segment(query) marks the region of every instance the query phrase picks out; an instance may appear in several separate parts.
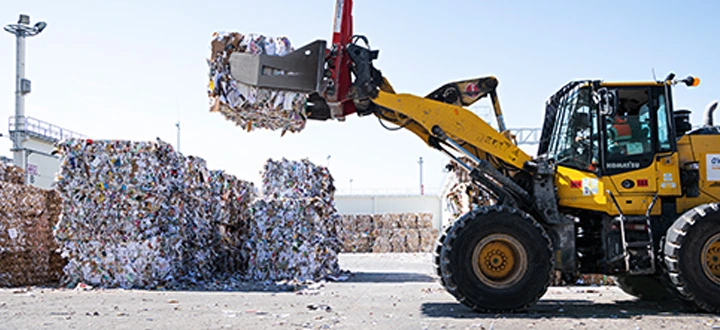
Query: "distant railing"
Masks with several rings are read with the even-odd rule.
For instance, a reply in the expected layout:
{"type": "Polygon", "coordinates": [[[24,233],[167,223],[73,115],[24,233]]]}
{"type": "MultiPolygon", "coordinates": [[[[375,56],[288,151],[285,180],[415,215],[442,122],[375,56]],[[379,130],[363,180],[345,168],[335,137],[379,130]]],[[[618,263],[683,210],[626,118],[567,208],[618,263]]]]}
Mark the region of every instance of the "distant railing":
{"type": "MultiPolygon", "coordinates": [[[[358,189],[354,188],[352,189],[339,189],[335,191],[335,195],[344,195],[342,196],[353,195],[355,196],[360,195],[376,195],[409,196],[417,196],[421,195],[419,188],[411,189],[413,188],[389,188],[367,189],[358,189]]],[[[439,191],[432,189],[425,189],[423,196],[439,196],[439,191]]]]}
{"type": "Polygon", "coordinates": [[[62,128],[58,126],[30,117],[22,117],[10,116],[8,123],[8,132],[24,131],[26,133],[37,135],[44,138],[59,141],[74,138],[85,138],[86,136],[76,132],[62,128]]]}
{"type": "Polygon", "coordinates": [[[509,128],[511,134],[515,135],[518,145],[534,145],[539,143],[541,132],[541,128],[509,128]]]}

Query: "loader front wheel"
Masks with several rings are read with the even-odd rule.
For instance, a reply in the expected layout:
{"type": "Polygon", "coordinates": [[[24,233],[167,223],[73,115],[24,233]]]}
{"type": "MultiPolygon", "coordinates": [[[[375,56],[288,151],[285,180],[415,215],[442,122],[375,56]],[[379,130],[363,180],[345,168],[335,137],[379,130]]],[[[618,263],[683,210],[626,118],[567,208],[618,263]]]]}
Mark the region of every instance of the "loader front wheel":
{"type": "Polygon", "coordinates": [[[502,206],[490,206],[477,209],[463,216],[456,221],[445,237],[440,253],[440,270],[442,282],[448,291],[462,303],[480,312],[511,312],[523,310],[536,302],[546,291],[552,278],[553,268],[552,247],[550,239],[544,229],[529,215],[519,210],[502,206]]]}
{"type": "Polygon", "coordinates": [[[702,310],[714,313],[720,313],[720,204],[704,204],[685,212],[668,230],[664,251],[669,278],[682,299],[692,303],[702,310]]]}

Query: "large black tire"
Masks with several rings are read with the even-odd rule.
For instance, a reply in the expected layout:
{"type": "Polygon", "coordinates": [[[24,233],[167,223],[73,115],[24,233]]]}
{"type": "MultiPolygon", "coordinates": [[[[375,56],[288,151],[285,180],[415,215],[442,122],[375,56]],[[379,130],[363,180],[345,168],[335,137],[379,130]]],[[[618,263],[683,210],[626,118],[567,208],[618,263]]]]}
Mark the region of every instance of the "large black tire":
{"type": "Polygon", "coordinates": [[[437,238],[435,247],[433,251],[433,258],[435,269],[440,281],[441,285],[445,286],[445,283],[442,277],[441,264],[440,260],[442,248],[446,237],[447,237],[448,232],[451,230],[452,226],[451,224],[442,229],[441,234],[437,238]]]}
{"type": "Polygon", "coordinates": [[[675,297],[671,291],[669,291],[669,286],[658,276],[619,275],[616,279],[618,286],[626,293],[646,301],[661,301],[669,299],[674,299],[675,297]]]}
{"type": "Polygon", "coordinates": [[[685,213],[668,229],[664,248],[665,262],[669,278],[680,297],[684,300],[691,302],[701,310],[714,313],[720,313],[720,261],[720,204],[705,204],[694,208],[685,213]]]}
{"type": "Polygon", "coordinates": [[[502,206],[489,206],[479,208],[459,218],[449,230],[440,250],[440,272],[445,289],[460,302],[479,312],[511,312],[522,311],[536,302],[546,291],[551,282],[554,269],[554,262],[551,242],[545,230],[529,215],[519,210],[502,206]]]}

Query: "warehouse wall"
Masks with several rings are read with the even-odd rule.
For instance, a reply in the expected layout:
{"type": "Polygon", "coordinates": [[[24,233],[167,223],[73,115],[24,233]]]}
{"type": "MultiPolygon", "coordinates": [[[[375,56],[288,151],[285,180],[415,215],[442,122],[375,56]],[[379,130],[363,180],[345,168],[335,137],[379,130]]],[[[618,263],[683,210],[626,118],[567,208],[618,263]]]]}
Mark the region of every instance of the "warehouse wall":
{"type": "Polygon", "coordinates": [[[51,188],[60,165],[60,159],[48,155],[53,151],[54,145],[50,142],[32,137],[30,137],[25,141],[23,142],[22,147],[26,149],[35,151],[37,152],[31,152],[27,155],[28,183],[33,186],[40,188],[47,189],[51,188]]]}
{"type": "Polygon", "coordinates": [[[339,214],[379,214],[386,213],[415,212],[427,212],[433,214],[433,223],[435,228],[440,229],[443,210],[443,206],[440,197],[435,195],[335,195],[336,208],[339,214]]]}

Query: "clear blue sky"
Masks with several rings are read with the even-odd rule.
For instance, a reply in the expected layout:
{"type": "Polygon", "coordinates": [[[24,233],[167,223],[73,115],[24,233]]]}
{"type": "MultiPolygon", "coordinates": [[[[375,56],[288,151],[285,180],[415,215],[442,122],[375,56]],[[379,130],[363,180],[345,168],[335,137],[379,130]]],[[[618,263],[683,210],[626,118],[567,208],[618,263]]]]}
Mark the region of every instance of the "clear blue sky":
{"type": "MultiPolygon", "coordinates": [[[[334,0],[201,2],[197,1],[4,1],[0,15],[0,24],[15,23],[19,13],[29,14],[32,21],[45,20],[49,25],[42,34],[27,41],[27,77],[33,81],[33,91],[26,99],[26,114],[97,138],[147,140],[158,137],[175,144],[178,113],[182,124],[181,152],[205,158],[211,168],[223,169],[242,178],[257,181],[264,161],[269,157],[308,158],[323,165],[331,154],[330,167],[339,188],[346,189],[353,178],[353,189],[415,188],[418,184],[418,156],[425,159],[425,186],[434,191],[441,185],[446,157],[427,147],[410,132],[387,132],[371,117],[352,117],[344,122],[310,122],[304,132],[280,137],[279,132],[261,131],[246,133],[217,114],[208,112],[206,90],[208,45],[212,33],[217,30],[289,36],[296,47],[316,39],[330,39],[334,0]]],[[[720,97],[720,83],[718,1],[502,1],[355,1],[355,33],[367,35],[373,48],[381,49],[377,65],[398,91],[423,95],[448,81],[490,75],[500,78],[499,95],[510,127],[540,127],[546,98],[569,80],[588,78],[611,80],[648,80],[654,67],[659,78],[674,70],[680,77],[691,73],[702,78],[701,87],[676,89],[676,106],[693,109],[693,121],[699,124],[705,104],[720,97]]],[[[0,42],[0,119],[13,115],[15,45],[13,36],[3,32],[0,42]]],[[[0,154],[9,155],[10,142],[2,137],[0,154]]],[[[4,123],[0,132],[7,133],[4,123]]]]}

